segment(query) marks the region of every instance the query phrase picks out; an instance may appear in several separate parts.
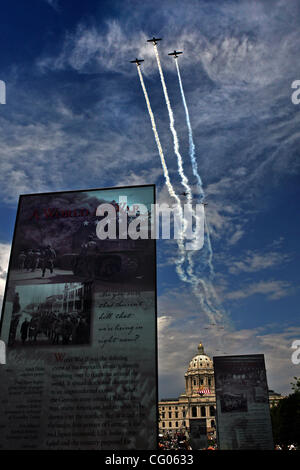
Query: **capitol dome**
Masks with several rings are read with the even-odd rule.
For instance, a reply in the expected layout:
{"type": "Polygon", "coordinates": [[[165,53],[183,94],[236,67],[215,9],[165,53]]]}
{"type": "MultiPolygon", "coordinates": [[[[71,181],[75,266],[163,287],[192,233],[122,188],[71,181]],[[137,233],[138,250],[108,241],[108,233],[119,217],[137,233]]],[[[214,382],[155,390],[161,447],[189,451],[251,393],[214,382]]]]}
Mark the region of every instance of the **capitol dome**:
{"type": "Polygon", "coordinates": [[[211,358],[205,353],[204,348],[201,342],[198,346],[198,354],[195,355],[189,363],[187,371],[185,374],[186,390],[186,396],[197,396],[205,394],[210,394],[214,392],[214,375],[213,362],[211,358]]]}
{"type": "Polygon", "coordinates": [[[194,356],[192,360],[190,361],[187,373],[192,372],[196,370],[203,369],[213,369],[213,363],[210,357],[205,354],[203,346],[201,342],[198,346],[198,354],[194,356]]]}
{"type": "Polygon", "coordinates": [[[193,429],[198,429],[200,421],[204,433],[204,426],[209,436],[215,438],[216,434],[216,402],[213,361],[205,352],[201,341],[191,355],[192,359],[187,362],[188,366],[184,376],[185,382],[185,391],[176,399],[172,398],[161,400],[159,404],[159,428],[161,433],[176,433],[179,431],[193,433],[193,429]]]}

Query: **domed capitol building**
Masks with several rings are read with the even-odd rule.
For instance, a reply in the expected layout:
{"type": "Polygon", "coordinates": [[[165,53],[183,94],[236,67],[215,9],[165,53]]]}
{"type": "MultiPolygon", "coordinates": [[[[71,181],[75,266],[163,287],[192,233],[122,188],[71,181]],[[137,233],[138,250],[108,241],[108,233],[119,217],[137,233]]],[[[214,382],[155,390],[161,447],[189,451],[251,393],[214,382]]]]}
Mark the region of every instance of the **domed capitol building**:
{"type": "MultiPolygon", "coordinates": [[[[198,344],[198,352],[189,363],[187,371],[185,374],[185,393],[182,393],[177,399],[173,398],[162,399],[159,403],[159,433],[163,434],[179,432],[189,432],[190,428],[190,421],[193,419],[205,419],[208,437],[216,438],[216,403],[214,373],[213,362],[211,358],[205,353],[203,343],[198,344]]],[[[275,405],[282,396],[270,390],[269,395],[270,406],[275,405]]]]}

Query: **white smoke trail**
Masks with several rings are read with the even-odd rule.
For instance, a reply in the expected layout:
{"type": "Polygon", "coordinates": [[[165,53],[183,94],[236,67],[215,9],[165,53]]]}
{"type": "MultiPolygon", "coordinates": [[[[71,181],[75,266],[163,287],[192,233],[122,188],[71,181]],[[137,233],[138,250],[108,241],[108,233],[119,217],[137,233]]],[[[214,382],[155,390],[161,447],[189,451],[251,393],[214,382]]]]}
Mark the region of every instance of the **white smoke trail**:
{"type": "MultiPolygon", "coordinates": [[[[180,218],[181,222],[183,221],[183,211],[181,206],[181,202],[179,197],[176,193],[170,179],[168,170],[162,148],[157,130],[157,129],[149,98],[144,81],[142,73],[139,66],[137,64],[137,69],[139,76],[142,88],[146,102],[149,115],[151,120],[152,128],[157,146],[159,153],[164,175],[167,188],[170,195],[176,202],[177,208],[180,218]]],[[[177,270],[180,277],[184,277],[184,273],[182,269],[182,265],[184,261],[185,257],[185,251],[183,241],[182,227],[182,223],[181,223],[179,237],[177,241],[178,246],[179,250],[180,258],[177,262],[178,263],[177,270]]]]}
{"type": "MultiPolygon", "coordinates": [[[[144,81],[142,73],[139,66],[137,66],[138,73],[145,98],[149,115],[151,120],[152,128],[159,153],[166,184],[170,195],[176,202],[181,221],[183,223],[183,213],[180,199],[176,193],[170,180],[169,174],[162,148],[157,130],[157,129],[149,98],[144,81]]],[[[207,315],[211,322],[215,323],[216,321],[214,309],[205,300],[205,296],[201,295],[200,289],[206,289],[205,283],[201,280],[197,280],[197,288],[195,288],[195,280],[191,277],[186,275],[182,267],[186,257],[186,252],[183,241],[183,233],[179,233],[180,238],[177,241],[179,252],[179,258],[176,262],[176,270],[180,278],[185,282],[193,284],[195,295],[200,301],[201,306],[203,310],[207,315]]]]}
{"type": "MultiPolygon", "coordinates": [[[[212,245],[211,244],[209,227],[204,212],[204,219],[206,236],[206,240],[208,251],[208,258],[207,262],[209,269],[209,276],[210,280],[208,282],[198,278],[194,273],[194,268],[193,253],[192,251],[188,253],[188,263],[187,274],[191,279],[194,287],[193,290],[196,296],[203,302],[202,294],[199,291],[199,284],[201,285],[205,298],[205,300],[210,309],[214,312],[216,319],[221,320],[222,314],[218,308],[217,309],[209,299],[213,298],[218,301],[216,293],[211,281],[214,276],[213,257],[212,245]]],[[[205,197],[203,185],[200,175],[199,176],[197,161],[195,155],[195,146],[193,138],[193,135],[189,112],[184,91],[179,67],[177,59],[175,57],[175,62],[183,105],[185,110],[186,121],[188,129],[189,139],[189,152],[193,173],[197,180],[201,201],[202,203],[205,197]]]]}
{"type": "Polygon", "coordinates": [[[197,178],[198,184],[200,190],[201,200],[204,198],[204,194],[202,181],[200,176],[198,172],[197,162],[195,156],[195,147],[193,139],[192,129],[190,119],[189,113],[185,97],[185,95],[182,83],[181,76],[178,63],[178,61],[175,57],[175,62],[177,71],[181,94],[184,107],[186,116],[186,120],[188,128],[189,136],[189,140],[190,154],[193,172],[194,176],[197,178]]]}
{"type": "Polygon", "coordinates": [[[188,182],[188,178],[185,176],[183,168],[183,162],[182,157],[179,150],[179,144],[178,140],[177,133],[174,126],[174,117],[170,102],[164,77],[160,61],[158,50],[156,44],[154,44],[154,48],[158,66],[160,76],[164,94],[168,110],[170,123],[170,128],[173,136],[174,146],[174,150],[177,157],[178,167],[179,173],[181,177],[182,184],[185,188],[187,193],[187,200],[189,204],[192,204],[192,194],[191,189],[188,182]]]}
{"type": "MultiPolygon", "coordinates": [[[[179,143],[177,134],[176,130],[174,126],[175,123],[174,116],[170,102],[166,85],[161,64],[158,51],[156,44],[154,44],[154,49],[156,58],[161,81],[165,99],[168,111],[169,116],[170,128],[173,138],[174,146],[174,151],[177,158],[178,170],[181,177],[181,181],[186,190],[187,198],[187,202],[192,208],[192,192],[187,178],[184,172],[183,165],[183,160],[179,150],[179,143]]],[[[188,283],[188,279],[184,273],[182,266],[186,256],[186,252],[176,263],[176,269],[181,279],[188,283]]],[[[187,227],[187,222],[183,217],[183,238],[185,238],[187,227]]]]}
{"type": "MultiPolygon", "coordinates": [[[[197,180],[200,193],[201,201],[203,201],[205,196],[202,181],[198,171],[197,161],[195,157],[195,146],[193,138],[192,126],[191,125],[188,107],[186,101],[185,95],[182,82],[180,71],[177,59],[175,57],[175,61],[180,89],[186,117],[186,121],[188,129],[189,139],[189,151],[192,167],[193,173],[197,180]]],[[[211,277],[215,276],[214,275],[214,268],[212,262],[213,253],[211,244],[209,226],[205,217],[205,226],[207,237],[207,241],[209,254],[209,258],[208,262],[210,270],[211,277]]]]}
{"type": "Polygon", "coordinates": [[[158,134],[154,116],[151,107],[150,102],[141,71],[139,66],[137,64],[137,68],[141,84],[144,94],[147,106],[151,121],[152,127],[159,153],[163,170],[164,175],[166,183],[170,196],[173,197],[180,208],[181,214],[182,211],[180,199],[176,193],[171,183],[166,163],[163,152],[158,134]]]}

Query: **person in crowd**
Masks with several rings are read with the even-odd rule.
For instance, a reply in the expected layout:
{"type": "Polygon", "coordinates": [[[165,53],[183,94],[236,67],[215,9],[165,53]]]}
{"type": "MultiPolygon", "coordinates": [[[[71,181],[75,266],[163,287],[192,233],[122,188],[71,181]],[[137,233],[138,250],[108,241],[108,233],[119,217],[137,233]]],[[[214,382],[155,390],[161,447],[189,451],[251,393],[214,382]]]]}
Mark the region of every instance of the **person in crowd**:
{"type": "Polygon", "coordinates": [[[21,330],[20,331],[21,335],[21,339],[23,344],[24,345],[26,341],[28,336],[29,322],[27,319],[25,319],[21,326],[21,330]]]}
{"type": "Polygon", "coordinates": [[[54,265],[54,261],[56,257],[56,253],[55,251],[49,243],[46,248],[43,254],[43,259],[41,269],[42,267],[42,277],[44,277],[46,272],[46,269],[50,269],[49,270],[51,274],[53,273],[54,265]]]}
{"type": "Polygon", "coordinates": [[[73,326],[73,325],[69,316],[63,321],[61,330],[62,334],[62,344],[67,345],[69,342],[72,334],[73,326]]]}
{"type": "Polygon", "coordinates": [[[81,317],[78,324],[77,325],[74,332],[74,343],[77,344],[87,344],[89,341],[89,329],[85,318],[81,317]]]}
{"type": "Polygon", "coordinates": [[[41,254],[40,250],[33,250],[32,254],[31,267],[31,272],[34,272],[39,266],[41,255],[41,254]]]}
{"type": "Polygon", "coordinates": [[[37,328],[36,321],[32,318],[29,323],[28,336],[29,341],[33,341],[34,340],[36,328],[37,328]]]}

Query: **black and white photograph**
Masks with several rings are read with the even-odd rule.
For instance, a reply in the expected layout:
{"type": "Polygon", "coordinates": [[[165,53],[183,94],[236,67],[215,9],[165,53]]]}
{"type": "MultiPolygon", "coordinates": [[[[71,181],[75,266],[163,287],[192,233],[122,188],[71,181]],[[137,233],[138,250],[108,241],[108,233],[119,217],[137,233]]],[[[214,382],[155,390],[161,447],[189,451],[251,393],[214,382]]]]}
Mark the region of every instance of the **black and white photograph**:
{"type": "Polygon", "coordinates": [[[85,282],[83,283],[71,283],[34,286],[19,286],[14,296],[11,321],[10,325],[8,346],[9,348],[50,346],[70,346],[90,344],[90,333],[92,298],[92,292],[93,286],[91,282],[85,282]]]}
{"type": "Polygon", "coordinates": [[[124,285],[128,281],[134,279],[137,285],[144,288],[153,284],[154,271],[150,269],[154,246],[152,239],[131,239],[128,235],[125,239],[118,237],[114,238],[100,239],[96,232],[97,224],[107,216],[98,217],[96,214],[98,206],[102,204],[110,204],[115,210],[115,218],[114,223],[118,235],[119,219],[123,216],[127,218],[127,228],[133,217],[130,215],[129,206],[123,210],[118,201],[119,195],[128,195],[128,204],[139,202],[142,196],[150,200],[153,190],[152,185],[143,187],[131,188],[131,194],[126,190],[111,191],[107,190],[79,191],[30,195],[22,196],[20,199],[13,254],[10,269],[10,280],[14,285],[53,284],[91,280],[103,281],[107,288],[107,283],[111,283],[115,286],[124,285]]]}
{"type": "Polygon", "coordinates": [[[222,413],[227,412],[235,412],[233,411],[239,412],[246,411],[248,410],[247,403],[247,398],[245,394],[241,393],[225,393],[220,399],[222,413]]]}

